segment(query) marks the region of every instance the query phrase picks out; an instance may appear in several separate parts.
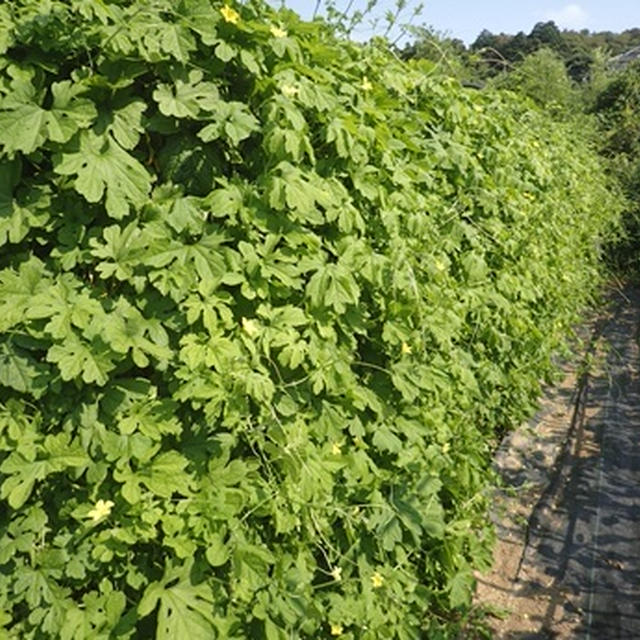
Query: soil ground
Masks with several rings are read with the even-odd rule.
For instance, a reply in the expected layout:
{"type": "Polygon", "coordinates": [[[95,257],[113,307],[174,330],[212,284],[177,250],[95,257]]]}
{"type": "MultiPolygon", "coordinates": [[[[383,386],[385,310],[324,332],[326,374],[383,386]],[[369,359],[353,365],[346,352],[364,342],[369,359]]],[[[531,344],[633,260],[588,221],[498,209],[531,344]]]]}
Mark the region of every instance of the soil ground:
{"type": "Polygon", "coordinates": [[[609,310],[591,324],[590,349],[572,365],[565,365],[565,380],[549,392],[536,418],[510,435],[502,444],[495,461],[506,486],[497,495],[494,513],[499,539],[491,573],[478,576],[476,603],[493,607],[498,615],[491,623],[496,640],[573,639],[596,640],[640,640],[640,352],[638,346],[638,324],[640,320],[640,290],[630,287],[612,294],[609,310]]]}

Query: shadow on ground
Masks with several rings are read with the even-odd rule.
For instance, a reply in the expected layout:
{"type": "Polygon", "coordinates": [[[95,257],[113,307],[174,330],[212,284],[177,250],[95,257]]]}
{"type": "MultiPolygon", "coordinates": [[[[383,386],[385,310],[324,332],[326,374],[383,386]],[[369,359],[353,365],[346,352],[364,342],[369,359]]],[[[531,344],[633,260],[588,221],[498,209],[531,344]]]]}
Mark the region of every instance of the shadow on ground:
{"type": "Polygon", "coordinates": [[[516,500],[505,500],[509,512],[499,517],[499,553],[507,555],[519,552],[518,561],[496,558],[500,573],[479,578],[479,599],[510,609],[512,614],[496,626],[496,637],[514,640],[572,638],[590,640],[639,640],[640,636],[640,363],[637,341],[640,291],[627,289],[614,302],[615,310],[605,320],[597,347],[601,363],[585,377],[574,376],[570,385],[558,391],[540,425],[555,412],[556,422],[541,428],[542,437],[536,427],[515,437],[499,462],[507,486],[519,487],[516,500]],[[520,466],[508,462],[518,454],[520,466]]]}

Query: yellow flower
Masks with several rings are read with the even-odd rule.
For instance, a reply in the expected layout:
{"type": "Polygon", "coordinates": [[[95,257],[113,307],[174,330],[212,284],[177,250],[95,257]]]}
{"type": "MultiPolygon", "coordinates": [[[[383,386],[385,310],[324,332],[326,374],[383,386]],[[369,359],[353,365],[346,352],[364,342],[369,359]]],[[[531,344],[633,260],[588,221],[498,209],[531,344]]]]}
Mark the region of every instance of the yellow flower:
{"type": "Polygon", "coordinates": [[[409,345],[405,342],[403,342],[401,348],[402,354],[408,355],[412,353],[412,350],[410,345],[409,345]]]}
{"type": "Polygon", "coordinates": [[[238,24],[240,17],[239,13],[229,6],[225,5],[220,11],[225,21],[232,24],[238,24]]]}
{"type": "Polygon", "coordinates": [[[282,93],[287,97],[290,98],[296,96],[299,90],[298,88],[292,85],[283,85],[281,88],[282,93]]]}
{"type": "Polygon", "coordinates": [[[253,337],[257,335],[260,331],[258,323],[254,320],[245,318],[243,316],[242,321],[242,328],[249,336],[253,337]]]}
{"type": "Polygon", "coordinates": [[[333,442],[331,450],[333,455],[340,455],[341,453],[341,446],[339,443],[335,442],[333,442]]]}
{"type": "Polygon", "coordinates": [[[382,587],[384,580],[383,576],[378,572],[376,571],[371,577],[372,587],[375,588],[373,589],[382,587]]]}
{"type": "Polygon", "coordinates": [[[273,36],[277,38],[283,38],[287,36],[287,31],[278,27],[274,26],[270,26],[270,31],[273,36]]]}
{"type": "Polygon", "coordinates": [[[342,634],[343,632],[343,626],[339,624],[334,624],[332,623],[330,628],[330,632],[332,636],[338,636],[342,634]]]}
{"type": "Polygon", "coordinates": [[[114,503],[110,500],[105,501],[101,499],[96,502],[96,503],[93,509],[88,512],[87,517],[89,517],[94,521],[92,522],[97,522],[110,514],[114,503]]]}
{"type": "Polygon", "coordinates": [[[450,444],[451,443],[447,442],[442,446],[442,450],[443,454],[445,454],[449,452],[450,448],[450,444]]]}
{"type": "Polygon", "coordinates": [[[330,574],[336,582],[341,580],[342,572],[342,568],[338,567],[334,567],[330,573],[330,574]]]}
{"type": "Polygon", "coordinates": [[[362,90],[366,91],[370,91],[373,87],[372,83],[368,80],[367,76],[364,76],[362,81],[361,88],[362,90]]]}

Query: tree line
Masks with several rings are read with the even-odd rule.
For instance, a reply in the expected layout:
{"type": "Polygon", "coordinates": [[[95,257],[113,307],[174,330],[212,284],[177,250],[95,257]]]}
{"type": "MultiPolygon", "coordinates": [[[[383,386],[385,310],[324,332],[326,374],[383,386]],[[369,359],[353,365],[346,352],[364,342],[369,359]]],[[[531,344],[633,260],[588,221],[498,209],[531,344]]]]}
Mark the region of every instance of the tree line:
{"type": "Polygon", "coordinates": [[[402,55],[406,58],[438,58],[444,51],[461,59],[481,77],[491,77],[511,68],[521,62],[528,56],[542,49],[550,49],[564,63],[570,78],[577,82],[587,81],[593,67],[603,57],[612,58],[640,45],[640,28],[631,28],[618,33],[608,31],[594,32],[587,30],[562,30],[552,21],[537,23],[528,35],[521,31],[515,34],[494,33],[484,28],[468,48],[462,40],[439,33],[430,27],[412,28],[414,39],[403,48],[402,55]]]}

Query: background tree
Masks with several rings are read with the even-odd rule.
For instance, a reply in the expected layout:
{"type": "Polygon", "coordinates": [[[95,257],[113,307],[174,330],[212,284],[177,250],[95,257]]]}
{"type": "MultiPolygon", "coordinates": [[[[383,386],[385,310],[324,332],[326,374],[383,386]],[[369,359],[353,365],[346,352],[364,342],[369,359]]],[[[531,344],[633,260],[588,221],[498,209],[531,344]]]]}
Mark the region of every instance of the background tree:
{"type": "Polygon", "coordinates": [[[552,50],[547,47],[534,52],[514,67],[513,71],[505,72],[494,80],[493,85],[513,90],[530,98],[540,106],[546,110],[557,116],[570,113],[578,102],[578,95],[568,74],[563,60],[552,50]]]}
{"type": "Polygon", "coordinates": [[[553,20],[547,22],[538,22],[533,28],[529,36],[529,38],[536,48],[547,47],[556,50],[563,48],[563,36],[553,20]]]}
{"type": "Polygon", "coordinates": [[[399,54],[404,60],[415,59],[428,60],[434,63],[440,72],[455,77],[464,83],[473,83],[478,75],[478,56],[469,51],[462,40],[450,37],[430,26],[412,27],[410,31],[414,38],[412,42],[405,45],[399,54]]]}
{"type": "Polygon", "coordinates": [[[560,57],[566,66],[569,75],[575,82],[584,82],[588,80],[592,64],[596,61],[598,55],[616,56],[636,46],[640,46],[640,29],[630,29],[620,33],[559,30],[553,21],[537,23],[527,36],[522,31],[515,35],[502,34],[495,35],[484,29],[470,47],[471,51],[477,52],[485,63],[485,73],[490,76],[504,71],[508,66],[505,61],[511,64],[517,63],[532,53],[542,48],[550,49],[560,57]]]}

